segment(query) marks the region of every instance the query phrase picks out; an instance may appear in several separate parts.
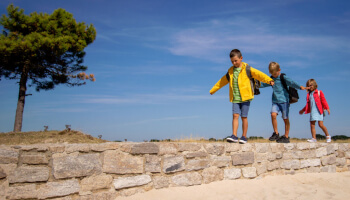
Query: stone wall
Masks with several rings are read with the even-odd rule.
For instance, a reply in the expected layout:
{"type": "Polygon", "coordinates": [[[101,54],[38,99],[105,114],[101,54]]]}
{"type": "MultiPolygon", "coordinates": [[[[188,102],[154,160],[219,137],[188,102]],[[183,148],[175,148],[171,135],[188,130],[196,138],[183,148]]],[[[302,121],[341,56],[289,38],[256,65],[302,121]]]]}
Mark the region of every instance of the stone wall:
{"type": "Polygon", "coordinates": [[[171,187],[199,185],[222,180],[249,179],[267,175],[303,173],[315,173],[348,171],[350,167],[350,143],[292,143],[288,144],[266,143],[231,144],[227,143],[103,143],[101,144],[47,144],[19,146],[0,146],[0,200],[9,199],[62,199],[67,200],[114,199],[120,196],[126,196],[150,190],[171,187]]]}

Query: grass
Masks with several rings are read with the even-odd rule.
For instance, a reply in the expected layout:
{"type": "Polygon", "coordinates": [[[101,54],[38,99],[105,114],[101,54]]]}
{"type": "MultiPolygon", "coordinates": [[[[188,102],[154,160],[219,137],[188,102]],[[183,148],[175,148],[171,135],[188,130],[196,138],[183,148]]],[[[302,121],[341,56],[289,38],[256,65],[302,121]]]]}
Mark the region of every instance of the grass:
{"type": "MultiPolygon", "coordinates": [[[[81,132],[72,130],[70,131],[62,130],[64,131],[50,131],[28,132],[21,132],[17,133],[13,132],[5,133],[0,133],[0,145],[25,145],[43,143],[103,143],[108,141],[93,137],[91,135],[85,134],[81,132]]],[[[216,139],[212,138],[208,139],[198,136],[193,136],[192,134],[189,136],[183,136],[179,139],[154,140],[152,141],[159,142],[169,142],[198,143],[221,142],[227,142],[223,139],[216,139]]],[[[272,142],[267,139],[260,137],[250,137],[248,139],[249,143],[277,143],[274,141],[272,142]]],[[[289,142],[294,143],[307,142],[306,139],[291,138],[289,142]]],[[[332,142],[341,143],[350,143],[350,139],[345,139],[343,140],[340,139],[336,140],[332,140],[332,142]]],[[[324,139],[318,139],[318,143],[324,143],[327,141],[324,139]]]]}
{"type": "Polygon", "coordinates": [[[51,131],[29,132],[20,132],[16,133],[14,132],[4,133],[0,133],[0,145],[25,145],[43,143],[99,143],[108,142],[106,141],[81,132],[72,130],[70,131],[62,130],[64,131],[51,131]]]}

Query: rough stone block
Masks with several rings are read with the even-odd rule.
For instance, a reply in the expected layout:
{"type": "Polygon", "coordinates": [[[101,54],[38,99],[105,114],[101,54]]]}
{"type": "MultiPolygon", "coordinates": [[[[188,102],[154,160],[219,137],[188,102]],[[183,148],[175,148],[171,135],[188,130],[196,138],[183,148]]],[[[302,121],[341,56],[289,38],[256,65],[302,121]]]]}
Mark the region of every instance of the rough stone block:
{"type": "Polygon", "coordinates": [[[241,145],[237,143],[226,143],[225,146],[226,152],[237,152],[241,149],[241,145]]]}
{"type": "Polygon", "coordinates": [[[8,194],[7,194],[9,199],[30,199],[37,198],[36,184],[29,184],[29,185],[17,186],[9,187],[8,194]]]}
{"type": "Polygon", "coordinates": [[[247,144],[241,145],[241,148],[242,152],[249,152],[253,151],[254,147],[254,144],[249,143],[245,143],[247,144]]]}
{"type": "Polygon", "coordinates": [[[325,156],[321,158],[321,162],[323,166],[327,165],[331,165],[336,163],[336,157],[335,155],[331,155],[329,156],[325,156]]]}
{"type": "Polygon", "coordinates": [[[90,147],[92,151],[101,152],[108,150],[115,150],[119,148],[119,143],[115,142],[107,142],[105,143],[95,144],[91,144],[90,147]]]}
{"type": "Polygon", "coordinates": [[[47,148],[49,148],[49,152],[50,151],[53,153],[63,153],[65,150],[65,145],[63,144],[52,144],[47,148]]]}
{"type": "Polygon", "coordinates": [[[336,158],[336,165],[339,166],[345,166],[346,164],[346,158],[336,158]]]}
{"type": "Polygon", "coordinates": [[[327,150],[327,155],[335,153],[335,151],[336,151],[338,146],[335,144],[329,144],[329,146],[328,144],[326,148],[327,150]]]}
{"type": "Polygon", "coordinates": [[[154,188],[157,189],[165,188],[169,187],[170,183],[170,182],[168,177],[159,176],[155,176],[157,177],[153,177],[154,188]]]}
{"type": "Polygon", "coordinates": [[[231,157],[229,156],[217,156],[213,155],[211,156],[210,157],[210,166],[223,167],[228,167],[231,161],[231,157]]]}
{"type": "Polygon", "coordinates": [[[80,189],[80,186],[78,180],[74,179],[72,180],[68,180],[60,182],[47,182],[44,186],[40,187],[39,191],[38,192],[38,198],[41,199],[45,199],[55,197],[59,197],[66,196],[71,194],[78,193],[80,189]]]}
{"type": "Polygon", "coordinates": [[[242,171],[243,177],[248,178],[255,178],[257,176],[256,169],[255,167],[244,167],[246,168],[242,168],[242,171]]]}
{"type": "Polygon", "coordinates": [[[56,157],[53,158],[53,174],[56,179],[61,179],[66,178],[77,177],[88,176],[94,174],[100,174],[102,171],[102,167],[101,163],[99,159],[99,154],[82,154],[84,155],[79,155],[56,157]]]}
{"type": "Polygon", "coordinates": [[[284,149],[287,150],[293,150],[295,148],[295,144],[293,143],[288,143],[286,144],[282,144],[284,145],[284,149]]]}
{"type": "Polygon", "coordinates": [[[307,169],[307,173],[320,173],[321,169],[320,171],[320,167],[310,167],[308,168],[307,169]]]}
{"type": "Polygon", "coordinates": [[[193,173],[189,173],[176,175],[171,178],[172,182],[175,186],[185,186],[200,185],[202,182],[202,176],[197,172],[191,172],[193,173]]]}
{"type": "Polygon", "coordinates": [[[300,158],[308,159],[312,158],[316,158],[316,151],[314,150],[306,150],[302,152],[302,157],[300,158]]]}
{"type": "Polygon", "coordinates": [[[177,144],[171,143],[160,143],[159,146],[159,153],[157,154],[162,155],[176,155],[178,150],[177,149],[177,144]]]}
{"type": "Polygon", "coordinates": [[[284,152],[285,148],[284,150],[284,144],[274,143],[270,143],[271,152],[274,153],[280,152],[284,152]]]}
{"type": "Polygon", "coordinates": [[[45,167],[38,167],[26,166],[22,166],[18,168],[15,169],[8,177],[9,183],[15,183],[34,182],[47,181],[49,177],[49,168],[45,167]]]}
{"type": "Polygon", "coordinates": [[[239,179],[241,176],[241,169],[237,168],[233,168],[229,169],[224,169],[224,179],[229,180],[239,179]]]}
{"type": "Polygon", "coordinates": [[[84,193],[84,192],[96,190],[101,189],[106,189],[110,188],[113,178],[112,176],[108,175],[101,174],[101,175],[87,177],[81,180],[81,189],[80,193],[84,193]]]}
{"type": "Polygon", "coordinates": [[[179,143],[178,146],[178,151],[182,152],[183,151],[197,151],[201,149],[201,145],[200,144],[192,143],[179,143]]]}
{"type": "Polygon", "coordinates": [[[152,180],[150,176],[148,175],[138,175],[140,176],[128,177],[123,177],[115,179],[114,180],[113,182],[115,189],[119,189],[132,187],[144,185],[150,183],[152,180]]]}
{"type": "Polygon", "coordinates": [[[256,153],[256,162],[260,163],[268,160],[268,153],[256,153]]]}
{"type": "Polygon", "coordinates": [[[310,144],[308,143],[297,143],[296,146],[297,149],[300,150],[305,150],[310,148],[310,144]]]}
{"type": "Polygon", "coordinates": [[[128,174],[139,173],[143,173],[143,169],[144,165],[142,157],[132,156],[128,154],[122,153],[112,150],[108,150],[104,152],[103,153],[103,172],[109,173],[120,174],[128,174]]]}
{"type": "Polygon", "coordinates": [[[67,153],[80,152],[89,152],[91,148],[90,149],[90,144],[67,144],[65,148],[65,152],[67,153]]]}
{"type": "Polygon", "coordinates": [[[7,177],[7,175],[4,170],[0,167],[0,179],[7,177]]]}
{"type": "Polygon", "coordinates": [[[316,157],[319,157],[317,158],[327,155],[327,148],[325,147],[321,147],[317,149],[316,150],[316,157]]]}
{"type": "Polygon", "coordinates": [[[11,149],[0,149],[0,164],[9,164],[14,163],[15,165],[18,161],[19,154],[17,150],[11,149]]]}
{"type": "Polygon", "coordinates": [[[266,153],[271,151],[270,146],[270,144],[268,143],[256,143],[255,146],[256,152],[259,153],[266,153]]]}
{"type": "Polygon", "coordinates": [[[314,167],[322,165],[321,164],[321,163],[320,159],[308,159],[306,160],[301,160],[300,163],[300,168],[314,167]]]}
{"type": "Polygon", "coordinates": [[[341,152],[342,151],[346,152],[350,150],[350,143],[340,143],[342,144],[338,144],[338,148],[341,152]]]}
{"type": "Polygon", "coordinates": [[[224,154],[225,150],[225,146],[224,144],[214,143],[207,143],[209,144],[205,144],[204,146],[208,153],[214,155],[220,155],[224,154]]]}
{"type": "Polygon", "coordinates": [[[185,170],[185,164],[183,156],[173,156],[171,157],[165,157],[163,163],[163,172],[166,173],[172,173],[185,170]]]}
{"type": "MultiPolygon", "coordinates": [[[[233,154],[231,158],[232,158],[232,164],[235,165],[243,165],[250,164],[254,163],[254,153],[252,152],[245,152],[241,153],[237,153],[233,154]]],[[[245,146],[244,144],[243,146],[245,146]]]]}
{"type": "Polygon", "coordinates": [[[145,158],[146,158],[145,169],[146,172],[156,173],[160,173],[161,171],[161,158],[155,155],[146,155],[145,158]]]}
{"type": "Polygon", "coordinates": [[[224,175],[224,171],[222,169],[215,167],[212,167],[204,169],[202,173],[203,181],[205,184],[216,181],[220,181],[223,180],[224,175]]]}
{"type": "Polygon", "coordinates": [[[136,144],[132,146],[131,150],[131,154],[158,154],[159,150],[159,148],[157,144],[153,143],[139,143],[141,144],[136,144]]]}
{"type": "MultiPolygon", "coordinates": [[[[273,161],[277,159],[277,153],[268,153],[267,158],[268,161],[273,161]]],[[[283,155],[281,152],[280,155],[283,155]]]]}
{"type": "Polygon", "coordinates": [[[262,162],[264,163],[254,165],[252,166],[256,168],[256,172],[258,176],[262,174],[267,172],[267,162],[262,162]]]}
{"type": "Polygon", "coordinates": [[[327,165],[329,166],[325,166],[321,167],[321,172],[334,173],[336,173],[336,166],[334,165],[327,165]]]}
{"type": "Polygon", "coordinates": [[[188,171],[192,171],[204,169],[209,167],[209,160],[205,159],[202,159],[198,160],[189,160],[186,165],[186,170],[188,171]]]}
{"type": "Polygon", "coordinates": [[[345,152],[345,157],[348,159],[350,159],[350,152],[345,152]]]}
{"type": "Polygon", "coordinates": [[[267,165],[267,170],[270,171],[275,170],[280,168],[280,162],[278,161],[274,161],[272,162],[268,162],[267,165]]]}
{"type": "Polygon", "coordinates": [[[209,156],[207,155],[209,154],[203,151],[198,151],[196,152],[190,152],[186,153],[186,158],[192,158],[201,157],[201,158],[209,156]]]}
{"type": "Polygon", "coordinates": [[[23,165],[24,164],[31,164],[35,165],[42,164],[48,164],[48,160],[46,156],[47,155],[41,154],[37,154],[35,155],[22,155],[21,157],[23,165]]]}
{"type": "Polygon", "coordinates": [[[0,181],[0,200],[5,200],[8,195],[9,185],[9,184],[8,180],[5,179],[4,181],[0,181]]]}
{"type": "Polygon", "coordinates": [[[300,169],[300,161],[298,160],[283,160],[281,164],[281,168],[288,169],[300,169]]]}

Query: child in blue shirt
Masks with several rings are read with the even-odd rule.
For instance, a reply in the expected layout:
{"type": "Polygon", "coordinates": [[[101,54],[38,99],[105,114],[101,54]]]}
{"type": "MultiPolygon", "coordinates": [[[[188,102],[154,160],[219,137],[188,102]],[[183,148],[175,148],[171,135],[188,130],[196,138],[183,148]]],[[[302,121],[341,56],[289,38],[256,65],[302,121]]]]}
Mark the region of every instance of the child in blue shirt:
{"type": "MultiPolygon", "coordinates": [[[[279,64],[275,62],[270,62],[269,67],[269,71],[274,82],[272,98],[272,103],[271,116],[272,124],[274,131],[272,135],[269,139],[271,141],[275,141],[279,143],[290,143],[289,136],[290,125],[289,118],[289,109],[290,105],[289,100],[289,95],[288,91],[284,88],[280,78],[281,74],[281,70],[279,64]],[[285,124],[285,133],[283,136],[279,137],[277,122],[277,116],[280,111],[282,114],[282,118],[285,124]]],[[[297,89],[305,90],[305,88],[292,80],[290,78],[283,74],[283,77],[285,81],[287,86],[297,89]]],[[[272,85],[261,83],[261,88],[267,87],[272,85]]]]}

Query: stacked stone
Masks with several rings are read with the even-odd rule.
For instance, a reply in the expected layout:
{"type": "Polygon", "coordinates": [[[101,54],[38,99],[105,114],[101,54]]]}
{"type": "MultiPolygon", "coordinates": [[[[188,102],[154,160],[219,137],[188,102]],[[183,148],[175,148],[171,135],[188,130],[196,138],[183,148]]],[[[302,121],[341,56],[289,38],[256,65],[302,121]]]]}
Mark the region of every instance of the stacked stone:
{"type": "Polygon", "coordinates": [[[266,143],[231,144],[227,143],[111,143],[99,144],[47,144],[23,146],[0,146],[0,200],[11,199],[63,199],[67,200],[114,199],[119,196],[127,196],[144,191],[169,187],[199,185],[221,180],[248,179],[269,175],[282,174],[332,172],[348,171],[350,167],[350,143],[292,143],[288,144],[266,143]]]}

